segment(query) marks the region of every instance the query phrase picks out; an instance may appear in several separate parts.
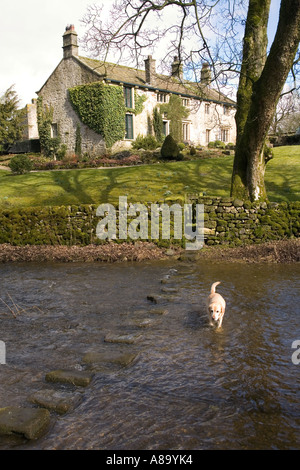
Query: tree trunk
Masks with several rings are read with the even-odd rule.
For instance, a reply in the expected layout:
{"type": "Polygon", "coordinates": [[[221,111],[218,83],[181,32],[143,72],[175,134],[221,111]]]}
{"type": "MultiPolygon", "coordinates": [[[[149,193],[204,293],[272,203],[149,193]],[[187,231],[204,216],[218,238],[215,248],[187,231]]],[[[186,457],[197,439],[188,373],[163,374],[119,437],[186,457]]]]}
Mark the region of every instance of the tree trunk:
{"type": "Polygon", "coordinates": [[[237,143],[233,171],[231,192],[232,196],[252,200],[263,200],[267,198],[264,181],[264,177],[267,160],[265,156],[265,141],[276,110],[276,106],[294,59],[300,41],[300,0],[282,0],[281,4],[279,21],[277,31],[269,54],[266,60],[266,52],[267,44],[266,39],[270,0],[250,0],[244,39],[243,61],[238,93],[236,118],[237,128],[237,143]]]}

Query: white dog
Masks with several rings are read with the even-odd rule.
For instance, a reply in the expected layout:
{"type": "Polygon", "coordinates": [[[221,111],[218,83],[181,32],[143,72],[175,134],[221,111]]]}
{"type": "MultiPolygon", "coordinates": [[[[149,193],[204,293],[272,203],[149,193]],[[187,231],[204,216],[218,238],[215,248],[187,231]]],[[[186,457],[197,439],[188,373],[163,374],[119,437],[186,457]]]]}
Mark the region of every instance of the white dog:
{"type": "Polygon", "coordinates": [[[211,292],[207,299],[207,308],[209,317],[210,325],[213,326],[215,321],[216,324],[217,322],[217,327],[220,328],[222,324],[223,318],[225,311],[226,303],[223,297],[215,291],[216,287],[216,286],[220,284],[220,282],[216,282],[212,284],[211,288],[211,292]]]}

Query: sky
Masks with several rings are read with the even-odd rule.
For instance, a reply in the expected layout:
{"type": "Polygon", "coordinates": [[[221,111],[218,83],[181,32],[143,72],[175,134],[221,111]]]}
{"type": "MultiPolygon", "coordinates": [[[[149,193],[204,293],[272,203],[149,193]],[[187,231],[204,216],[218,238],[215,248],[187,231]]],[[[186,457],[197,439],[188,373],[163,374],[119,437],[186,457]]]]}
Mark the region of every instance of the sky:
{"type": "MultiPolygon", "coordinates": [[[[12,84],[20,100],[20,106],[24,106],[37,96],[35,92],[40,89],[51,74],[62,58],[62,36],[68,24],[74,24],[79,38],[84,36],[85,28],[81,21],[86,12],[88,5],[95,3],[104,4],[107,8],[113,4],[113,0],[61,0],[12,0],[8,1],[2,0],[0,22],[0,56],[1,60],[0,79],[0,97],[12,84]]],[[[274,35],[277,23],[280,0],[272,0],[270,22],[270,38],[274,35]]],[[[79,50],[80,55],[86,55],[83,50],[79,50]]]]}

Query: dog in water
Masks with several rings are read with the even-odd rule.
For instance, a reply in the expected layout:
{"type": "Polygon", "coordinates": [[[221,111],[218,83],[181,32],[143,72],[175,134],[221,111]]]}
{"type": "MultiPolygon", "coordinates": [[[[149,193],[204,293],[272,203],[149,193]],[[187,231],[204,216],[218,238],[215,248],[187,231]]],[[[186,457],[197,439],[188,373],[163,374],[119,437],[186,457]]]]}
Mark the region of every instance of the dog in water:
{"type": "Polygon", "coordinates": [[[220,282],[214,282],[211,287],[211,292],[207,299],[207,309],[209,317],[210,325],[212,326],[216,324],[219,329],[221,327],[225,311],[226,303],[224,299],[220,294],[216,293],[216,286],[220,284],[220,282]]]}

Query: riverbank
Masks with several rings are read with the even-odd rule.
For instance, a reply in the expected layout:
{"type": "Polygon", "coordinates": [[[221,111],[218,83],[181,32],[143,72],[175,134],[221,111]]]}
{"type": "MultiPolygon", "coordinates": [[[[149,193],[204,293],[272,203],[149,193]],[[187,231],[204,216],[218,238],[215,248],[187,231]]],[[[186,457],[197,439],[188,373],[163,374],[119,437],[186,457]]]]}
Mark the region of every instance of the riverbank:
{"type": "Polygon", "coordinates": [[[222,261],[245,262],[255,263],[259,262],[282,263],[289,263],[300,262],[300,240],[295,239],[293,240],[286,240],[233,248],[217,246],[215,247],[208,247],[196,252],[189,252],[179,247],[165,248],[161,248],[152,243],[146,242],[137,242],[133,244],[125,243],[119,244],[114,242],[101,245],[90,245],[82,247],[78,246],[50,246],[46,245],[32,246],[13,246],[9,244],[0,244],[0,262],[4,263],[13,262],[117,262],[154,260],[158,260],[172,258],[184,260],[189,259],[205,259],[213,261],[222,261]]]}

